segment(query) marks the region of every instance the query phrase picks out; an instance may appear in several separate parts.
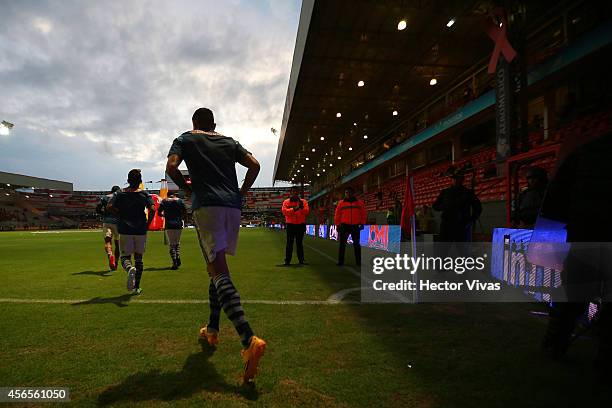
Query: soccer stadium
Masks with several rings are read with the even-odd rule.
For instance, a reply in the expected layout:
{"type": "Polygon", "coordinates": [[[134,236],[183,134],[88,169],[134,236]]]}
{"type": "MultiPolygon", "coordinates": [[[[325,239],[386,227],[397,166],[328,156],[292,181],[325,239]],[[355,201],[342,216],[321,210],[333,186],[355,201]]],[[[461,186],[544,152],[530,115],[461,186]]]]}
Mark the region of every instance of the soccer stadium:
{"type": "Polygon", "coordinates": [[[186,2],[126,2],[49,4],[8,1],[0,37],[0,120],[0,402],[1,406],[216,407],[612,407],[612,165],[612,86],[608,78],[612,65],[612,3],[580,0],[504,1],[325,0],[186,2]]]}

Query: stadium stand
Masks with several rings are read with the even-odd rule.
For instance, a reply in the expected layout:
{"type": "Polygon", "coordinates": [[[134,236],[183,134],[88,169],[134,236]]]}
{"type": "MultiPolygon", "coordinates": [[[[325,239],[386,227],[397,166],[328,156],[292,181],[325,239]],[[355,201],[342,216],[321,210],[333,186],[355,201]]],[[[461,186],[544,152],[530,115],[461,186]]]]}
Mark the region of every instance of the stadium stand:
{"type": "MultiPolygon", "coordinates": [[[[321,222],[330,222],[333,209],[345,186],[351,185],[359,192],[369,213],[369,223],[386,224],[385,213],[403,200],[408,175],[413,178],[415,204],[419,210],[433,203],[441,190],[452,182],[445,174],[451,166],[466,172],[465,186],[472,187],[483,204],[480,229],[484,238],[489,240],[492,228],[510,225],[510,206],[526,185],[525,168],[535,165],[544,168],[551,177],[560,159],[580,143],[600,136],[612,130],[611,88],[603,61],[612,49],[612,26],[602,5],[580,1],[552,8],[543,3],[530,5],[522,53],[527,91],[513,102],[524,126],[514,129],[509,154],[498,152],[496,105],[496,77],[486,72],[492,45],[486,35],[469,39],[472,47],[461,54],[454,53],[452,45],[465,40],[467,32],[435,32],[428,40],[434,44],[417,63],[399,51],[405,48],[415,48],[413,36],[391,32],[375,32],[355,18],[350,30],[362,33],[360,42],[346,36],[346,28],[334,30],[332,22],[347,4],[314,3],[312,15],[300,23],[296,48],[275,168],[275,180],[311,183],[311,206],[321,222]],[[447,83],[441,90],[424,85],[436,70],[447,83]],[[365,79],[366,84],[376,81],[374,87],[358,89],[356,79],[365,79]],[[313,70],[339,76],[339,81],[315,75],[313,70]],[[405,69],[399,77],[397,67],[401,60],[405,69]],[[329,118],[330,109],[343,115],[329,118]],[[369,36],[377,39],[374,46],[368,43],[369,36]],[[394,89],[390,95],[384,86],[394,89]],[[345,63],[351,57],[350,69],[345,63]]],[[[385,11],[361,3],[350,12],[369,14],[370,19],[385,21],[385,11]]],[[[474,34],[482,29],[474,20],[474,34]]],[[[463,29],[469,30],[469,21],[463,29]]]]}

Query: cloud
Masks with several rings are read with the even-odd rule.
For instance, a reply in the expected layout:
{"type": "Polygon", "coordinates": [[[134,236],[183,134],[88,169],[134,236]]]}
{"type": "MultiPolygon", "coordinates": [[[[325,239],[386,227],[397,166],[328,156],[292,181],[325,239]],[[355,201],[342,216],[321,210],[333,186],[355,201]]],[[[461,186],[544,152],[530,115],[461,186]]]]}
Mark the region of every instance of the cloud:
{"type": "Polygon", "coordinates": [[[2,92],[4,118],[16,124],[10,139],[1,141],[3,170],[47,177],[41,170],[61,159],[64,165],[47,168],[56,178],[74,181],[77,188],[95,189],[108,187],[100,173],[100,161],[119,168],[116,174],[122,174],[132,167],[148,167],[162,177],[166,153],[174,137],[191,127],[190,116],[197,107],[208,106],[215,111],[219,131],[239,140],[261,160],[263,172],[256,185],[271,184],[277,138],[270,133],[270,127],[280,128],[299,14],[299,0],[259,2],[243,1],[116,1],[94,2],[68,1],[57,2],[8,0],[3,7],[3,24],[0,28],[0,88],[2,92]],[[46,144],[53,147],[51,158],[49,149],[36,148],[46,144]]]}

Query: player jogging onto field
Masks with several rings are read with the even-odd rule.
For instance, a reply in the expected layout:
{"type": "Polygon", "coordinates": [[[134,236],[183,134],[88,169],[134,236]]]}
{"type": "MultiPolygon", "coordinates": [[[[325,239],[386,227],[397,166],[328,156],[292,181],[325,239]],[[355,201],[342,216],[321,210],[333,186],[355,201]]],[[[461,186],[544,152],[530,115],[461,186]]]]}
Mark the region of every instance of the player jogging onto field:
{"type": "Polygon", "coordinates": [[[215,132],[215,125],[212,110],[201,108],[195,111],[192,118],[193,130],[184,133],[174,140],[169,152],[166,171],[176,184],[188,194],[192,194],[192,209],[200,244],[210,277],[209,292],[210,316],[209,324],[200,329],[200,336],[206,339],[211,346],[218,344],[219,317],[222,308],[235,327],[244,348],[240,353],[245,364],[243,378],[246,383],[250,381],[256,376],[259,361],[264,352],[266,345],[265,341],[255,336],[246,318],[240,300],[240,296],[232,281],[226,261],[226,254],[235,255],[240,224],[242,198],[254,182],[260,170],[260,166],[256,159],[235,140],[215,132]],[[242,187],[238,188],[235,162],[248,168],[242,187]],[[191,187],[187,184],[182,174],[178,168],[184,159],[191,179],[191,187]]]}
{"type": "Polygon", "coordinates": [[[109,209],[117,214],[119,219],[118,230],[120,237],[121,262],[124,269],[128,274],[127,283],[127,289],[137,295],[141,293],[140,284],[143,268],[143,255],[145,251],[147,230],[155,215],[155,208],[153,200],[149,193],[138,188],[142,182],[141,171],[133,168],[128,174],[128,187],[114,194],[108,205],[109,209]],[[133,254],[135,266],[130,262],[133,254]],[[148,220],[144,210],[148,209],[148,220]]]}
{"type": "Polygon", "coordinates": [[[183,221],[186,220],[187,213],[185,205],[183,201],[172,192],[167,199],[163,199],[158,209],[158,214],[165,218],[165,228],[169,243],[170,250],[170,254],[173,264],[171,269],[175,270],[179,268],[181,264],[180,255],[180,239],[183,226],[183,221]]]}
{"type": "Polygon", "coordinates": [[[107,205],[115,193],[120,190],[120,186],[113,186],[111,190],[110,194],[103,196],[96,208],[97,213],[103,216],[103,223],[102,227],[104,235],[105,249],[107,256],[110,270],[115,271],[117,268],[117,262],[120,253],[119,246],[119,234],[117,230],[117,225],[119,221],[116,215],[107,210],[107,205]],[[113,247],[112,243],[114,240],[114,254],[113,251],[113,247]]]}

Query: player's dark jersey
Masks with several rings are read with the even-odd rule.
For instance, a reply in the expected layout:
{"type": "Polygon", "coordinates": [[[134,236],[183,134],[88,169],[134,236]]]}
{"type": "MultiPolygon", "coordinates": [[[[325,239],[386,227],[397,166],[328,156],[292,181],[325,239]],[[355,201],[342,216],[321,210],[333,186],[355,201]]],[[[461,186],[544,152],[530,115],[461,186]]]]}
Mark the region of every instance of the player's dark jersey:
{"type": "Polygon", "coordinates": [[[165,217],[165,229],[183,229],[182,215],[185,210],[185,205],[183,201],[179,198],[165,198],[161,203],[159,207],[159,215],[165,217]]]}
{"type": "Polygon", "coordinates": [[[130,192],[126,191],[116,192],[110,201],[110,204],[119,211],[118,233],[128,235],[145,235],[147,232],[147,217],[144,210],[154,205],[153,199],[150,194],[144,191],[130,192]]]}
{"type": "Polygon", "coordinates": [[[96,206],[96,211],[103,216],[103,223],[112,224],[118,224],[119,220],[117,216],[106,210],[108,204],[114,194],[109,194],[102,197],[101,198],[99,203],[97,207],[96,206]]]}
{"type": "Polygon", "coordinates": [[[192,209],[195,210],[200,207],[219,206],[241,209],[242,199],[238,186],[235,163],[241,162],[249,152],[241,146],[239,142],[215,132],[192,131],[181,134],[174,141],[167,156],[175,154],[181,157],[186,163],[191,180],[192,196],[192,209]]]}

